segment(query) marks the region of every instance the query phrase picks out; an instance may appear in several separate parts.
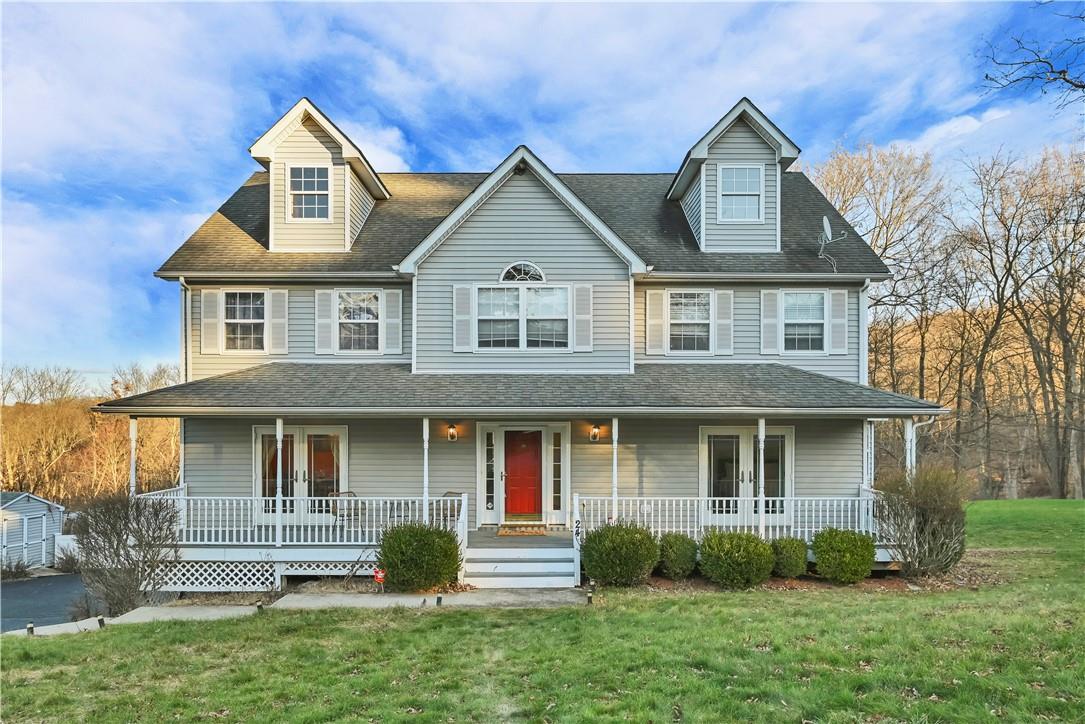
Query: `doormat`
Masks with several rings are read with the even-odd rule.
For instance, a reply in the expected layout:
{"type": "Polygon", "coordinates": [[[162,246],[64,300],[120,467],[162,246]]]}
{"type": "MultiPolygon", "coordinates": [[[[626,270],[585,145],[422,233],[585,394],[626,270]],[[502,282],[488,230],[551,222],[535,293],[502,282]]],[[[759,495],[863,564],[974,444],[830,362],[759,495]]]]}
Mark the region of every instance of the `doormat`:
{"type": "Polygon", "coordinates": [[[517,525],[511,526],[503,525],[497,529],[497,536],[546,536],[546,526],[537,526],[517,525]]]}

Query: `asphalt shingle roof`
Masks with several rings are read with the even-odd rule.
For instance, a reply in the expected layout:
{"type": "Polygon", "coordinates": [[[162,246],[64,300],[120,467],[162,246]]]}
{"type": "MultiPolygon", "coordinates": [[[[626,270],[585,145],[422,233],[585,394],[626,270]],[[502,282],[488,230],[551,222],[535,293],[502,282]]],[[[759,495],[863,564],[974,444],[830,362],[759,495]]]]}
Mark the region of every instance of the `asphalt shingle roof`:
{"type": "MultiPolygon", "coordinates": [[[[561,180],[649,265],[654,265],[658,273],[759,273],[764,274],[831,273],[831,264],[817,256],[822,214],[828,216],[834,228],[848,231],[848,237],[831,246],[838,273],[880,275],[889,270],[805,175],[795,171],[782,174],[781,253],[704,253],[699,250],[678,202],[664,198],[674,174],[557,174],[561,180]]],[[[349,252],[271,254],[268,250],[268,173],[256,172],[158,269],[161,275],[225,272],[318,273],[377,272],[388,273],[488,175],[483,173],[389,173],[381,175],[393,198],[377,202],[349,252]]]]}
{"type": "Polygon", "coordinates": [[[723,409],[844,410],[866,409],[916,414],[939,412],[940,408],[929,402],[777,364],[641,364],[633,375],[619,374],[412,374],[408,364],[337,364],[277,362],[271,363],[100,404],[98,410],[122,413],[137,409],[145,414],[181,408],[235,409],[240,413],[250,409],[292,409],[302,413],[306,408],[389,411],[509,409],[544,412],[548,409],[576,409],[612,411],[667,408],[710,412],[723,409]]]}

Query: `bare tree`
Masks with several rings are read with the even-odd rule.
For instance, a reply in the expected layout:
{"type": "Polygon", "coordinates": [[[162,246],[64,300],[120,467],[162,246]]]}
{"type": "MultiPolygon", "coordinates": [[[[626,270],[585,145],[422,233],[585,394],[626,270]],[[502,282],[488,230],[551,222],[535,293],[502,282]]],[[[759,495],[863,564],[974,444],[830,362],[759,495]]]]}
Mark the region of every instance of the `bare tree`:
{"type": "Polygon", "coordinates": [[[994,68],[984,76],[987,83],[993,90],[1015,87],[1033,88],[1038,87],[1042,93],[1056,93],[1059,108],[1085,101],[1085,3],[1049,3],[1045,2],[1034,5],[1036,11],[1047,14],[1052,30],[1058,23],[1064,30],[1059,40],[1051,42],[1030,38],[1018,33],[1012,34],[1007,42],[989,46],[987,58],[994,68]]]}

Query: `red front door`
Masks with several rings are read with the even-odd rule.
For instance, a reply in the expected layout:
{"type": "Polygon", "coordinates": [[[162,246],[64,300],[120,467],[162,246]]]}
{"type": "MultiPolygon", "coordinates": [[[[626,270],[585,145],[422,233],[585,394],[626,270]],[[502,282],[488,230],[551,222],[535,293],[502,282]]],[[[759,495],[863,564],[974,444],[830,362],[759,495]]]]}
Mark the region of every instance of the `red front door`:
{"type": "Polygon", "coordinates": [[[532,515],[541,517],[542,487],[542,431],[506,431],[504,456],[505,468],[505,515],[532,515]]]}

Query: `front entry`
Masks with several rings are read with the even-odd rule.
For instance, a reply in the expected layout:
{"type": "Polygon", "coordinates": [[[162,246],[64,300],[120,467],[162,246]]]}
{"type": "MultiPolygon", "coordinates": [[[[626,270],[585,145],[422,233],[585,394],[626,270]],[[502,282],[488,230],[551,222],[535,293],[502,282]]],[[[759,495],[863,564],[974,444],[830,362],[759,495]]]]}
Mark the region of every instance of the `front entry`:
{"type": "Polygon", "coordinates": [[[505,494],[505,519],[510,520],[540,521],[542,516],[542,432],[538,430],[526,431],[509,430],[504,432],[505,494]]]}

